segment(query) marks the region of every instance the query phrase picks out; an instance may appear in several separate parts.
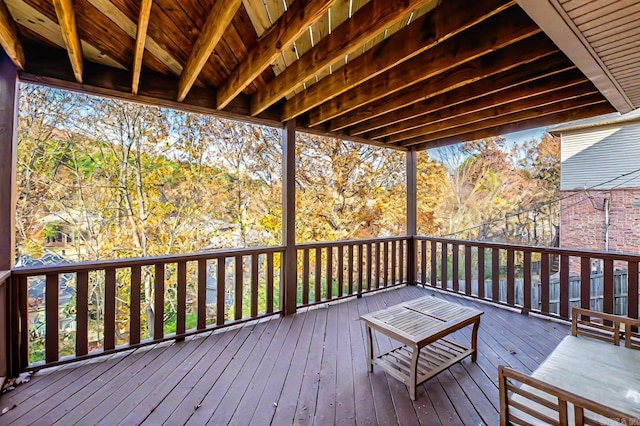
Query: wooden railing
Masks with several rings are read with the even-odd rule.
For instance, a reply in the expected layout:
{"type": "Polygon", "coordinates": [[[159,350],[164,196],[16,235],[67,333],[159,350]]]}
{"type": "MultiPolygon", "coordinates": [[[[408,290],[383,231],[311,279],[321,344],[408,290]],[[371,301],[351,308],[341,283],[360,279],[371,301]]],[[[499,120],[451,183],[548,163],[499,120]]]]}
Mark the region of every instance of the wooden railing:
{"type": "Polygon", "coordinates": [[[296,246],[298,267],[298,306],[306,306],[377,290],[391,286],[407,283],[409,250],[412,242],[412,237],[395,237],[363,240],[301,244],[296,246]]]}
{"type": "Polygon", "coordinates": [[[5,380],[8,376],[9,372],[9,366],[8,362],[9,356],[8,348],[10,330],[9,323],[8,306],[10,305],[9,300],[8,282],[11,276],[11,271],[0,271],[0,386],[4,385],[5,380]]]}
{"type": "Polygon", "coordinates": [[[128,349],[172,339],[182,339],[186,336],[280,312],[279,299],[283,247],[228,250],[189,255],[179,255],[123,260],[88,262],[40,267],[15,268],[12,272],[12,285],[15,290],[21,332],[19,340],[19,370],[34,366],[51,365],[128,349]]]}
{"type": "Polygon", "coordinates": [[[428,287],[433,287],[529,311],[570,319],[570,308],[574,306],[638,318],[639,270],[640,256],[587,250],[579,250],[448,239],[418,236],[414,238],[417,265],[416,282],[428,287]],[[602,280],[593,280],[594,269],[602,269],[602,280]],[[557,277],[553,277],[552,266],[556,257],[558,261],[557,277]],[[626,270],[626,281],[621,282],[619,270],[626,270]]]}

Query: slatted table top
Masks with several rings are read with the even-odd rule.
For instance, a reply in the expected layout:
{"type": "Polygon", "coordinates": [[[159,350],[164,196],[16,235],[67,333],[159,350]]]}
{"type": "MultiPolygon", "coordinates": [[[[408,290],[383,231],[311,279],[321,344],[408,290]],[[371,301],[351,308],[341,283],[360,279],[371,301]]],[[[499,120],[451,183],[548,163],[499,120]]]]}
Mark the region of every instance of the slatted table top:
{"type": "Polygon", "coordinates": [[[365,322],[374,328],[383,330],[405,344],[417,344],[419,348],[424,343],[450,333],[452,329],[458,329],[462,324],[475,322],[483,312],[478,310],[453,303],[431,296],[426,296],[421,298],[395,305],[386,309],[371,313],[361,317],[365,322]]]}

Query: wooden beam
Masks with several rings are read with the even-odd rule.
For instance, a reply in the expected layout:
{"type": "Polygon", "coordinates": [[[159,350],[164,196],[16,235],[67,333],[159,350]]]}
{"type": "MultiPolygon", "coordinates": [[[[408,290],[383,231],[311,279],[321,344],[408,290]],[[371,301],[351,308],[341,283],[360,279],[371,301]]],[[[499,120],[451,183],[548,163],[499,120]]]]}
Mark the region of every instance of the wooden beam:
{"type": "Polygon", "coordinates": [[[142,66],[142,62],[144,53],[151,8],[154,0],[141,0],[136,36],[136,41],[134,55],[134,62],[132,74],[132,92],[135,96],[138,92],[140,75],[142,66]]]}
{"type": "MultiPolygon", "coordinates": [[[[347,114],[332,120],[329,124],[329,130],[335,131],[393,111],[412,104],[438,95],[480,80],[554,54],[558,51],[557,47],[543,34],[536,35],[463,64],[442,74],[418,83],[354,110],[347,114]]],[[[331,105],[333,115],[340,105],[331,105]]],[[[316,115],[319,119],[322,111],[316,110],[316,115]]],[[[329,102],[320,107],[328,106],[329,102]]],[[[349,95],[350,91],[344,94],[349,95]]]]}
{"type": "Polygon", "coordinates": [[[73,7],[73,0],[53,0],[53,3],[66,47],[76,80],[81,84],[83,80],[83,54],[79,36],[77,29],[75,13],[73,7]]]}
{"type": "Polygon", "coordinates": [[[0,50],[0,202],[4,206],[0,211],[0,270],[9,270],[14,266],[15,256],[15,220],[16,190],[17,127],[18,101],[18,83],[17,70],[12,60],[0,50]]]}
{"type": "Polygon", "coordinates": [[[311,111],[309,125],[314,126],[351,111],[361,106],[379,99],[447,71],[460,65],[521,40],[525,39],[540,32],[539,27],[532,22],[526,14],[517,8],[513,8],[492,17],[466,30],[405,62],[341,95],[334,98],[311,111]]]}
{"type": "Polygon", "coordinates": [[[336,0],[296,0],[290,7],[273,25],[269,30],[261,36],[256,45],[230,75],[226,82],[218,89],[217,100],[218,109],[222,109],[272,63],[283,50],[287,48],[311,25],[323,16],[336,0]]]}
{"type": "MultiPolygon", "coordinates": [[[[364,121],[349,128],[349,134],[355,136],[362,135],[380,129],[392,128],[394,124],[410,119],[452,107],[461,103],[467,102],[513,88],[517,86],[526,84],[557,75],[562,78],[559,74],[571,71],[582,75],[568,59],[561,53],[557,53],[499,73],[434,97],[429,96],[430,92],[416,94],[417,90],[407,93],[415,99],[424,99],[392,112],[364,121]]],[[[359,116],[359,109],[355,113],[359,116]]]]}
{"type": "Polygon", "coordinates": [[[177,101],[183,101],[223,35],[226,29],[231,22],[241,3],[241,0],[216,0],[212,7],[202,30],[192,49],[186,64],[183,69],[179,79],[178,94],[177,101]]]}
{"type": "MultiPolygon", "coordinates": [[[[367,42],[381,32],[397,23],[413,10],[431,3],[436,3],[432,0],[372,0],[356,12],[351,19],[346,20],[328,35],[319,40],[316,45],[288,67],[267,85],[254,95],[252,99],[252,114],[259,113],[282,98],[309,79],[367,42]]],[[[290,119],[283,117],[283,121],[290,119]]]]}
{"type": "Polygon", "coordinates": [[[295,221],[296,213],[295,203],[296,198],[295,179],[296,157],[296,129],[294,120],[286,123],[282,133],[282,145],[283,149],[282,158],[282,228],[283,244],[285,247],[283,270],[284,268],[284,287],[281,293],[281,299],[280,306],[284,315],[295,314],[297,307],[297,267],[296,232],[295,221]]]}
{"type": "MultiPolygon", "coordinates": [[[[499,91],[477,99],[433,111],[433,107],[423,107],[425,113],[417,112],[413,118],[403,121],[398,121],[394,124],[368,133],[365,137],[373,139],[381,139],[387,137],[389,141],[395,141],[393,135],[408,134],[413,129],[418,129],[427,123],[433,125],[472,113],[496,107],[502,105],[510,105],[514,102],[529,99],[533,102],[540,102],[538,96],[548,94],[552,97],[557,96],[556,92],[566,88],[571,88],[569,95],[591,91],[593,87],[580,71],[573,69],[563,73],[557,74],[541,79],[518,85],[508,90],[499,91]]],[[[439,107],[439,98],[448,95],[444,94],[432,99],[432,103],[439,107]]],[[[465,90],[464,86],[456,90],[465,90]]],[[[389,115],[397,115],[398,111],[389,115]]]]}
{"type": "Polygon", "coordinates": [[[531,119],[480,130],[468,133],[461,134],[451,137],[415,145],[412,149],[419,150],[432,149],[463,142],[528,130],[534,128],[545,127],[581,119],[589,118],[617,111],[607,102],[600,103],[588,106],[582,106],[569,110],[557,113],[552,113],[539,116],[531,119]]]}
{"type": "Polygon", "coordinates": [[[0,0],[0,44],[7,55],[18,69],[24,69],[25,59],[23,48],[19,38],[19,33],[16,25],[4,1],[0,0]]]}
{"type": "Polygon", "coordinates": [[[552,107],[557,103],[567,100],[571,100],[589,95],[598,94],[597,90],[590,81],[584,81],[578,85],[548,90],[543,93],[522,99],[517,99],[511,102],[506,102],[496,106],[476,109],[472,105],[467,113],[461,114],[433,122],[429,121],[422,121],[422,125],[409,130],[392,135],[382,140],[387,143],[398,143],[402,144],[407,141],[437,133],[446,132],[458,132],[461,126],[465,126],[480,122],[499,121],[501,117],[510,116],[517,112],[521,113],[533,109],[539,109],[548,105],[552,107]]]}
{"type": "MultiPolygon", "coordinates": [[[[491,0],[478,3],[476,7],[468,7],[468,2],[461,0],[449,0],[441,4],[434,10],[421,17],[345,65],[337,72],[335,72],[286,101],[283,107],[283,120],[287,120],[298,116],[376,76],[403,62],[427,50],[482,20],[499,12],[515,3],[502,0],[491,0]]],[[[357,13],[350,22],[359,18],[357,13]]],[[[296,62],[281,75],[292,69],[296,62]]]]}
{"type": "Polygon", "coordinates": [[[461,134],[471,133],[480,130],[500,126],[511,123],[532,119],[537,117],[561,112],[581,107],[586,107],[608,101],[598,92],[583,96],[579,96],[572,99],[566,99],[552,103],[518,111],[517,110],[507,109],[508,112],[496,116],[492,115],[492,111],[485,111],[469,117],[470,122],[453,127],[440,131],[434,131],[424,135],[404,140],[398,144],[405,146],[412,146],[423,143],[449,138],[461,134]]]}

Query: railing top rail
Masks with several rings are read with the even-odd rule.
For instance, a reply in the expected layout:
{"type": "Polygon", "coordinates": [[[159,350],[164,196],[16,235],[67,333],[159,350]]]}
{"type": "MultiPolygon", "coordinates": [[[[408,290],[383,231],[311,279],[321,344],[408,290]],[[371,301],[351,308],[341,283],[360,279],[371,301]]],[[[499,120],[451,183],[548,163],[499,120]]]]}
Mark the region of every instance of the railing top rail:
{"type": "Polygon", "coordinates": [[[478,247],[505,249],[510,249],[519,251],[551,254],[558,255],[565,255],[579,257],[588,257],[609,260],[614,260],[631,261],[636,262],[640,261],[640,255],[636,254],[613,252],[608,252],[593,250],[551,247],[541,246],[531,246],[508,243],[492,242],[454,239],[423,236],[414,236],[415,239],[421,241],[427,241],[442,242],[463,245],[470,245],[478,247]]]}
{"type": "Polygon", "coordinates": [[[383,237],[373,238],[369,239],[351,240],[344,240],[324,242],[320,242],[306,243],[296,244],[296,249],[309,249],[329,247],[333,247],[355,245],[367,244],[385,242],[400,241],[407,240],[413,237],[406,235],[405,236],[383,237]]]}
{"type": "Polygon", "coordinates": [[[4,270],[0,270],[0,285],[1,285],[11,276],[12,272],[10,271],[4,270]]]}
{"type": "Polygon", "coordinates": [[[182,261],[191,261],[215,259],[222,257],[249,256],[255,254],[261,254],[283,252],[285,248],[282,246],[272,246],[268,247],[224,249],[210,251],[199,253],[170,255],[147,257],[83,262],[32,267],[28,266],[13,269],[10,273],[17,276],[27,276],[40,275],[48,273],[67,273],[83,271],[102,270],[116,268],[123,268],[137,266],[151,266],[157,264],[161,264],[174,263],[182,261]]]}

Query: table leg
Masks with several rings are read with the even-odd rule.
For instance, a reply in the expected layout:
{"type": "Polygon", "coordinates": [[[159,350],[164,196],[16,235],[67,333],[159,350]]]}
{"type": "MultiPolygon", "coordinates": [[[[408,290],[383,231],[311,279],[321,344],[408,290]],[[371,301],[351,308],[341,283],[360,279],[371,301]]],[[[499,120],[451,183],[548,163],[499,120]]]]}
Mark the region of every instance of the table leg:
{"type": "Polygon", "coordinates": [[[367,329],[368,351],[368,355],[369,371],[373,373],[373,357],[374,359],[373,350],[373,344],[372,331],[371,327],[367,325],[367,329]]]}
{"type": "Polygon", "coordinates": [[[477,320],[473,325],[471,341],[472,351],[473,349],[472,357],[472,361],[475,362],[477,361],[477,339],[478,331],[480,323],[480,318],[479,316],[477,320]]]}
{"type": "Polygon", "coordinates": [[[410,379],[409,390],[411,400],[415,401],[416,397],[416,391],[417,371],[417,367],[419,356],[420,348],[414,345],[413,349],[411,365],[410,379]]]}

